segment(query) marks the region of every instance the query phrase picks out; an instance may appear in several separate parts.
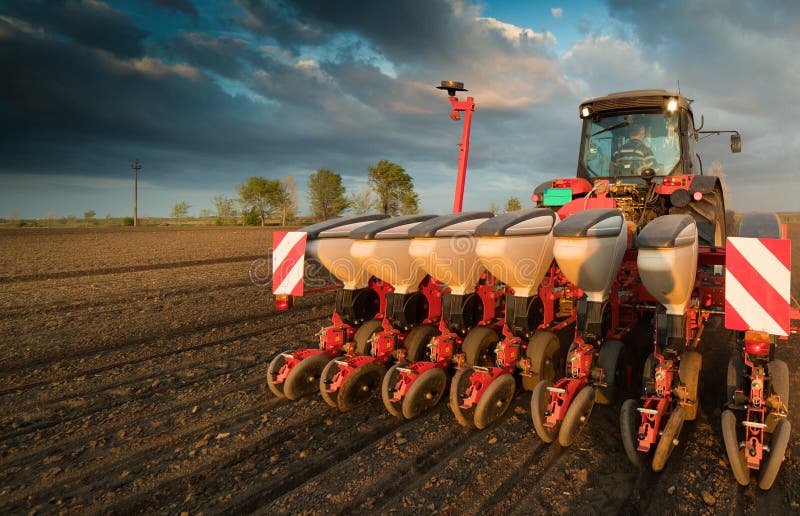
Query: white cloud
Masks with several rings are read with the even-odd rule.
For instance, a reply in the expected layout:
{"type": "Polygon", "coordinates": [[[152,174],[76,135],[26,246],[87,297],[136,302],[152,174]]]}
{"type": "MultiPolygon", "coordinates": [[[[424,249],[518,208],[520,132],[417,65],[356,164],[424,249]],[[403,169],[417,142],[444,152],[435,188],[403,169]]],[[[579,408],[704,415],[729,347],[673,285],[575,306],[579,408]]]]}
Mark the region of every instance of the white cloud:
{"type": "Polygon", "coordinates": [[[559,7],[555,7],[557,8],[551,8],[551,15],[555,18],[557,19],[562,17],[563,13],[563,9],[559,7]]]}

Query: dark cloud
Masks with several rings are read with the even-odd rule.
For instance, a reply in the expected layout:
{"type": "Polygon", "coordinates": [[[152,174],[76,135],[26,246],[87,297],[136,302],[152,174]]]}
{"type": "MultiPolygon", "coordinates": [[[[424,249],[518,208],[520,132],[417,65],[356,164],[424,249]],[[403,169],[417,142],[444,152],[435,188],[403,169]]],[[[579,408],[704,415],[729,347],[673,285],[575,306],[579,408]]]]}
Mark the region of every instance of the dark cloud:
{"type": "Polygon", "coordinates": [[[191,0],[148,0],[152,4],[172,12],[179,12],[190,16],[197,17],[198,13],[191,0]]]}
{"type": "Polygon", "coordinates": [[[23,20],[33,25],[44,27],[47,31],[63,35],[87,47],[103,49],[120,56],[129,57],[143,55],[143,42],[149,33],[135,25],[127,14],[111,8],[97,0],[70,0],[52,1],[30,0],[11,0],[5,3],[5,10],[9,15],[23,20]]]}

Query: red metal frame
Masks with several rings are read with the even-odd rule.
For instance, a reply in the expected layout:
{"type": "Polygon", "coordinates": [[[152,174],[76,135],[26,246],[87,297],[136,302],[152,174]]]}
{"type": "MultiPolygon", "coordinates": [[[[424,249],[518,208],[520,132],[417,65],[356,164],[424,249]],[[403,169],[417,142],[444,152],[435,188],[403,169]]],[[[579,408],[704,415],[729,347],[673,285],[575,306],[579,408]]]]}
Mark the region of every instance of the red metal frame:
{"type": "Polygon", "coordinates": [[[454,96],[450,96],[449,99],[452,106],[452,110],[450,114],[450,118],[455,121],[460,121],[461,117],[460,113],[464,112],[465,114],[461,141],[459,145],[459,155],[457,175],[453,207],[453,213],[458,213],[462,211],[463,199],[466,178],[470,141],[470,135],[472,115],[476,107],[473,97],[467,97],[466,101],[460,101],[454,96]]]}

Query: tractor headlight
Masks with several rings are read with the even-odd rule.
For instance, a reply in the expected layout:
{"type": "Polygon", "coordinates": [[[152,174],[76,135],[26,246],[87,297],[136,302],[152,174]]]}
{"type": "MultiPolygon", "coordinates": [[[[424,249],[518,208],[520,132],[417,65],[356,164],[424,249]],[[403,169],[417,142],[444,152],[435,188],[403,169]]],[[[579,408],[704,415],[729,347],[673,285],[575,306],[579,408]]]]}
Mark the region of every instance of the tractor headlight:
{"type": "Polygon", "coordinates": [[[581,116],[582,118],[586,118],[590,116],[591,113],[589,107],[585,106],[581,108],[581,116]]]}
{"type": "Polygon", "coordinates": [[[670,112],[674,112],[676,111],[678,107],[678,103],[676,99],[669,99],[668,103],[667,104],[667,110],[670,112]]]}

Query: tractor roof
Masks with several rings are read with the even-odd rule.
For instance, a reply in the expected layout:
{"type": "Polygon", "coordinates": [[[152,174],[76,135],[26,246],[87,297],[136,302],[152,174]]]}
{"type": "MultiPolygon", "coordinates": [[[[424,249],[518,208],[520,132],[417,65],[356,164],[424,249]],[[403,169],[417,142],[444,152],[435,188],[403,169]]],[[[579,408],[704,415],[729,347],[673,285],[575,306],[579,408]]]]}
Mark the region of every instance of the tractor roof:
{"type": "Polygon", "coordinates": [[[628,112],[647,111],[657,108],[664,108],[670,99],[676,99],[680,108],[689,109],[691,101],[682,95],[661,89],[650,89],[646,90],[636,90],[611,93],[605,96],[587,100],[581,103],[580,108],[589,107],[591,112],[628,112]]]}

